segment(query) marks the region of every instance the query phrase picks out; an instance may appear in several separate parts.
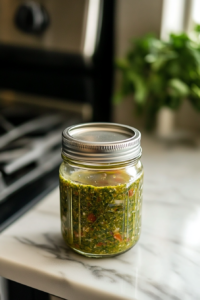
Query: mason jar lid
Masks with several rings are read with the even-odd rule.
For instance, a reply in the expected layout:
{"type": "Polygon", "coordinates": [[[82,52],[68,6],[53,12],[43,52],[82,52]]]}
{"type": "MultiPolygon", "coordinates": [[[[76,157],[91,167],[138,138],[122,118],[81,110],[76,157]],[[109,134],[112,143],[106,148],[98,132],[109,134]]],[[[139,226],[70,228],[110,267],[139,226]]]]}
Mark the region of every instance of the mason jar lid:
{"type": "Polygon", "coordinates": [[[76,125],[67,128],[63,131],[62,138],[62,154],[67,158],[84,162],[86,164],[93,164],[125,162],[126,161],[139,158],[142,153],[142,149],[140,145],[141,133],[136,129],[132,127],[115,123],[86,123],[82,124],[76,125]]]}

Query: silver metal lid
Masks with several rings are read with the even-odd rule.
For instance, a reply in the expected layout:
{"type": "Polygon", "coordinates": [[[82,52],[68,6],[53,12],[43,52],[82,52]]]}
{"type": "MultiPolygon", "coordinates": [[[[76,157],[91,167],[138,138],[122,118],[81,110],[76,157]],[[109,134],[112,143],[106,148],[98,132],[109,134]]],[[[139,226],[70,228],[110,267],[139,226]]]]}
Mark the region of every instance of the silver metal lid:
{"type": "Polygon", "coordinates": [[[63,132],[62,137],[62,154],[68,158],[75,160],[82,161],[86,164],[90,164],[124,162],[128,160],[139,158],[141,156],[142,150],[140,144],[141,136],[140,132],[136,129],[132,127],[124,125],[113,123],[85,123],[66,128],[63,132]]]}

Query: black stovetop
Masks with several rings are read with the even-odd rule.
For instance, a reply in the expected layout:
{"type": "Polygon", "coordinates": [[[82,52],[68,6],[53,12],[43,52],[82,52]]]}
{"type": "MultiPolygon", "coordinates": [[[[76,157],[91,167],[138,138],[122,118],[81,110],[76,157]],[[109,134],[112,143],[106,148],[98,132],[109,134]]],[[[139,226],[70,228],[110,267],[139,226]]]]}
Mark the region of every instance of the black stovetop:
{"type": "Polygon", "coordinates": [[[20,106],[15,104],[9,103],[5,105],[0,102],[0,232],[22,214],[41,199],[54,188],[58,185],[58,170],[61,159],[60,151],[61,145],[61,132],[68,126],[80,122],[80,117],[72,114],[38,108],[27,105],[20,106]]]}
{"type": "Polygon", "coordinates": [[[2,231],[22,215],[47,195],[51,191],[58,186],[58,171],[59,167],[57,166],[50,172],[46,175],[39,179],[27,185],[26,186],[10,196],[4,202],[0,203],[0,232],[2,231]]]}

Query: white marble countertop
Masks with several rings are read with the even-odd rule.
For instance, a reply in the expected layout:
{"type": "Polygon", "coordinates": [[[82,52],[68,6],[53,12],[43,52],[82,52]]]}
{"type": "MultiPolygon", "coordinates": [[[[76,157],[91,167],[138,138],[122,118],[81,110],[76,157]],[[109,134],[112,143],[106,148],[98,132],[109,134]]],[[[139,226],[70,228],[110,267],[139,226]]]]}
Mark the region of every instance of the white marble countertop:
{"type": "Polygon", "coordinates": [[[143,143],[144,155],[143,159],[145,171],[142,235],[138,244],[125,254],[109,259],[93,259],[85,258],[73,252],[66,247],[61,237],[59,213],[59,197],[58,188],[22,217],[3,232],[0,236],[0,275],[10,279],[69,300],[126,300],[130,299],[145,300],[187,300],[200,299],[200,152],[199,148],[177,147],[169,148],[153,143],[143,143]]]}

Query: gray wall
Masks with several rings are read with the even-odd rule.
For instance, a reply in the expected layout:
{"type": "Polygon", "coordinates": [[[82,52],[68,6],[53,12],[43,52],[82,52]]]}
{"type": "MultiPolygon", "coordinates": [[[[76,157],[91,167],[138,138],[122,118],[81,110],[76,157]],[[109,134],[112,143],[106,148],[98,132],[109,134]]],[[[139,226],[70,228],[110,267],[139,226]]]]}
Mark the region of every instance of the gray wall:
{"type": "Polygon", "coordinates": [[[117,56],[123,56],[126,52],[130,40],[134,37],[138,37],[146,33],[153,32],[159,36],[160,32],[161,21],[162,5],[162,0],[117,0],[116,25],[116,52],[117,56]]]}

